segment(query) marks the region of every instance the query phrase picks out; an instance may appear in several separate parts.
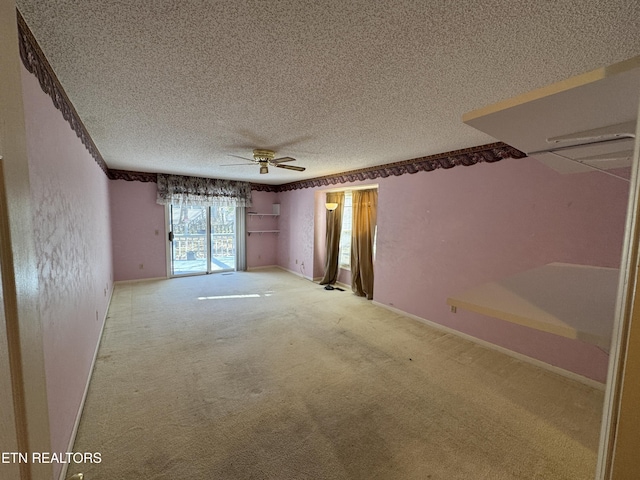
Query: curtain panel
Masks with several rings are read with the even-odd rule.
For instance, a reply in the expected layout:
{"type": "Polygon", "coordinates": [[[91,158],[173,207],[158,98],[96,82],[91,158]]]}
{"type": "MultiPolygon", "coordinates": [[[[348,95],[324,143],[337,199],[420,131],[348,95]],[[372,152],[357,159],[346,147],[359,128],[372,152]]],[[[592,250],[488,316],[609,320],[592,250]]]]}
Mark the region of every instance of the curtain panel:
{"type": "Polygon", "coordinates": [[[373,252],[374,238],[377,219],[377,204],[378,192],[376,188],[369,190],[353,190],[352,195],[352,213],[353,217],[352,226],[351,261],[352,290],[356,295],[365,297],[370,300],[373,298],[374,277],[373,260],[373,252]]]}
{"type": "Polygon", "coordinates": [[[236,271],[247,271],[246,241],[246,208],[242,207],[238,207],[236,210],[236,271]]]}
{"type": "Polygon", "coordinates": [[[326,195],[326,203],[337,203],[338,207],[333,211],[326,211],[326,247],[325,252],[326,256],[324,277],[320,282],[321,285],[332,284],[336,283],[339,271],[339,260],[340,238],[342,227],[342,220],[345,194],[342,192],[329,192],[326,195]]]}
{"type": "Polygon", "coordinates": [[[157,174],[157,203],[164,205],[171,204],[176,205],[187,204],[201,206],[218,206],[251,207],[251,188],[250,183],[228,180],[172,175],[157,174]]]}

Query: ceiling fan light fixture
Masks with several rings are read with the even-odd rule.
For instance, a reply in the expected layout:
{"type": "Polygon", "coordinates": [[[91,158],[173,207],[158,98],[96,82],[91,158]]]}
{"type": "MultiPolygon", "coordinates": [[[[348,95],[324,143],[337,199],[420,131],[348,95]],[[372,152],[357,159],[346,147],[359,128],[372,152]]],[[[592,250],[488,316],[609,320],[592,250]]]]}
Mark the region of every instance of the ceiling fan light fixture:
{"type": "Polygon", "coordinates": [[[268,172],[268,166],[266,165],[262,165],[261,163],[260,168],[260,174],[267,174],[268,172]]]}

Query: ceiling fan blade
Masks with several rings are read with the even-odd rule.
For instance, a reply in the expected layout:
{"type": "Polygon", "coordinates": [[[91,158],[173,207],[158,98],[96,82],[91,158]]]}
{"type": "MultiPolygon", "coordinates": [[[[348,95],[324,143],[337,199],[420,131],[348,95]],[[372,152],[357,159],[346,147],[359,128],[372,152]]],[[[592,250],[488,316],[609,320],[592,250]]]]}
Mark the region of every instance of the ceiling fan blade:
{"type": "Polygon", "coordinates": [[[271,163],[274,164],[286,162],[296,161],[296,159],[291,157],[282,157],[280,158],[279,158],[271,160],[271,163]]]}
{"type": "Polygon", "coordinates": [[[255,165],[255,162],[251,162],[253,163],[244,163],[228,164],[224,164],[218,166],[236,166],[255,165]]]}
{"type": "Polygon", "coordinates": [[[254,162],[254,160],[253,159],[240,156],[236,155],[230,154],[227,156],[229,156],[245,160],[247,161],[254,162]]]}
{"type": "Polygon", "coordinates": [[[298,171],[305,171],[305,168],[296,166],[288,165],[275,164],[274,166],[280,168],[281,168],[298,171]]]}

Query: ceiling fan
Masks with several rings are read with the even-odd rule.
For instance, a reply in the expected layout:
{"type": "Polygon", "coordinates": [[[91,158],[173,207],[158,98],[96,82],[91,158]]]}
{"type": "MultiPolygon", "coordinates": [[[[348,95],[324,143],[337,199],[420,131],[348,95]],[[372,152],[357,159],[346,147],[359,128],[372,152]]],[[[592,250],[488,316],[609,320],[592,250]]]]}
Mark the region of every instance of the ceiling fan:
{"type": "MultiPolygon", "coordinates": [[[[297,171],[305,171],[305,168],[286,164],[284,163],[297,160],[291,157],[275,158],[275,152],[267,149],[253,149],[253,159],[250,159],[233,155],[232,156],[246,160],[248,160],[252,163],[240,164],[238,165],[251,165],[258,164],[260,168],[260,174],[267,174],[269,166],[297,171]]],[[[239,164],[233,165],[221,165],[224,166],[234,166],[239,164]]]]}

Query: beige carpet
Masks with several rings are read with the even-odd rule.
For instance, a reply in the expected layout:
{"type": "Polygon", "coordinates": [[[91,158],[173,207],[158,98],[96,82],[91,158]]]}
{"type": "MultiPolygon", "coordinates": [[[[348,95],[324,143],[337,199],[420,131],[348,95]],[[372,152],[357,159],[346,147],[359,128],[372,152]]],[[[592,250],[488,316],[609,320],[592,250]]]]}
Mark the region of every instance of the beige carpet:
{"type": "Polygon", "coordinates": [[[277,269],[125,284],[116,286],[74,452],[101,452],[101,464],[71,465],[68,475],[84,471],[86,480],[175,479],[439,479],[533,479],[568,480],[591,479],[594,475],[603,393],[395,314],[346,292],[331,291],[286,272],[277,269]]]}

